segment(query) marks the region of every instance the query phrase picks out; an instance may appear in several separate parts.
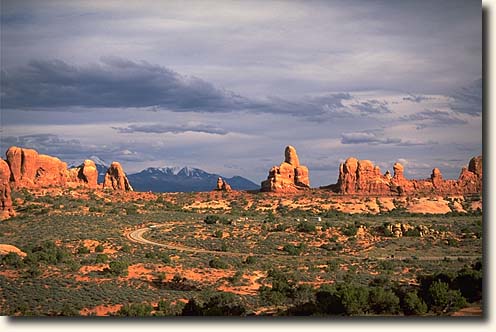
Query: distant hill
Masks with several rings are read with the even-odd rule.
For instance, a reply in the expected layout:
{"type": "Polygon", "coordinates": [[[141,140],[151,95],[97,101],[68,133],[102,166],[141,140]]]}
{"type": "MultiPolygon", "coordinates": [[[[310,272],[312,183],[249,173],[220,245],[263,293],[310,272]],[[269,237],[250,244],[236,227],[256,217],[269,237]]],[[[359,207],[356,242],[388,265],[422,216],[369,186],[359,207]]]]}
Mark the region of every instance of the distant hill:
{"type": "Polygon", "coordinates": [[[221,177],[229,183],[234,190],[255,190],[260,189],[260,186],[245,178],[238,176],[229,178],[216,174],[209,173],[197,168],[183,167],[184,168],[172,167],[164,168],[148,168],[138,173],[128,174],[128,178],[135,191],[170,192],[193,192],[212,191],[216,186],[218,177],[221,177]]]}

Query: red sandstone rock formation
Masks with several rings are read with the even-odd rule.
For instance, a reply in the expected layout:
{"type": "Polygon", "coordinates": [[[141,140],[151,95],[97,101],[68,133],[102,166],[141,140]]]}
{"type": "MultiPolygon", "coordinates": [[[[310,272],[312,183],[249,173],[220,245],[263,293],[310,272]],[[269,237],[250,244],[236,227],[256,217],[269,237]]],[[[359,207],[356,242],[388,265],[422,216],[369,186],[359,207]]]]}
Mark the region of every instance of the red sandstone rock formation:
{"type": "Polygon", "coordinates": [[[431,181],[434,187],[434,188],[439,189],[437,188],[442,188],[444,184],[444,181],[441,172],[438,168],[434,168],[431,175],[431,181]]]}
{"type": "Polygon", "coordinates": [[[374,166],[372,162],[368,160],[358,160],[355,158],[351,157],[341,164],[338,182],[335,186],[338,192],[348,194],[368,192],[389,193],[390,191],[389,182],[390,176],[382,175],[379,166],[374,166]]]}
{"type": "Polygon", "coordinates": [[[458,180],[458,184],[464,192],[482,192],[482,181],[483,177],[482,164],[482,156],[478,156],[472,158],[469,163],[468,168],[463,167],[458,180]]]}
{"type": "Polygon", "coordinates": [[[2,159],[0,159],[0,220],[6,219],[14,215],[15,213],[12,207],[11,190],[9,182],[11,174],[8,164],[2,159]]]}
{"type": "Polygon", "coordinates": [[[114,161],[107,170],[103,184],[103,188],[105,189],[107,188],[115,190],[134,191],[126,176],[119,162],[114,161]]]}
{"type": "Polygon", "coordinates": [[[295,148],[291,146],[287,146],[285,150],[285,161],[278,166],[271,167],[267,180],[263,181],[261,185],[261,191],[280,192],[293,192],[310,187],[309,179],[308,168],[304,166],[300,165],[298,157],[295,148]]]}
{"type": "Polygon", "coordinates": [[[220,177],[219,177],[217,181],[217,185],[215,190],[218,191],[232,191],[232,189],[230,185],[224,180],[220,177]]]}
{"type": "Polygon", "coordinates": [[[86,186],[90,188],[97,188],[98,171],[95,164],[93,160],[85,160],[79,167],[68,169],[68,184],[72,186],[80,186],[78,185],[86,186]]]}
{"type": "Polygon", "coordinates": [[[67,167],[66,163],[55,157],[40,154],[36,151],[31,149],[25,149],[13,146],[6,151],[7,161],[11,173],[10,180],[16,188],[23,187],[30,188],[34,187],[65,186],[67,177],[66,171],[67,167]]]}
{"type": "Polygon", "coordinates": [[[394,173],[392,177],[388,171],[382,176],[379,168],[367,160],[358,160],[355,158],[348,158],[345,162],[340,165],[340,170],[337,184],[323,187],[342,194],[355,194],[372,195],[409,194],[413,193],[424,194],[456,194],[479,193],[482,191],[482,156],[471,158],[468,168],[463,168],[458,180],[444,180],[440,171],[438,168],[433,169],[430,179],[420,180],[410,180],[405,178],[404,173],[404,167],[399,163],[395,163],[393,167],[394,173]]]}

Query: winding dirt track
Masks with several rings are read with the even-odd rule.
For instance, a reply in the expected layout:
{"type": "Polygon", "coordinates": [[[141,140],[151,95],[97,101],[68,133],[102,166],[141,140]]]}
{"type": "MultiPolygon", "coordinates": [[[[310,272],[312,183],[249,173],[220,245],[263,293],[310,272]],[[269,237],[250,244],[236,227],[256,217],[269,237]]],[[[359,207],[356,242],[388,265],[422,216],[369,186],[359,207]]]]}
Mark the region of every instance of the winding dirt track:
{"type": "MultiPolygon", "coordinates": [[[[152,245],[174,250],[195,253],[202,253],[234,257],[246,257],[251,254],[234,252],[209,250],[177,245],[169,245],[152,241],[143,237],[143,235],[151,229],[147,227],[131,231],[125,234],[128,239],[134,242],[146,245],[152,245]]],[[[424,261],[440,261],[446,259],[454,260],[459,259],[474,259],[481,258],[483,255],[465,255],[461,256],[422,256],[413,258],[413,256],[403,256],[375,257],[372,259],[383,260],[393,260],[400,261],[406,259],[414,259],[424,261]]],[[[322,256],[290,256],[286,254],[256,254],[253,256],[262,257],[284,257],[294,259],[317,258],[322,258],[322,256]]],[[[362,257],[350,255],[339,255],[337,258],[358,259],[367,257],[362,257]]],[[[165,226],[160,224],[157,228],[165,226]]]]}
{"type": "Polygon", "coordinates": [[[175,245],[169,245],[156,242],[148,240],[143,237],[143,234],[149,231],[149,228],[142,228],[130,232],[130,233],[126,234],[127,237],[134,242],[141,243],[139,244],[153,245],[163,247],[168,249],[196,253],[203,253],[221,255],[228,256],[243,257],[250,255],[245,253],[241,253],[218,251],[208,250],[199,248],[195,248],[183,246],[175,245]]]}

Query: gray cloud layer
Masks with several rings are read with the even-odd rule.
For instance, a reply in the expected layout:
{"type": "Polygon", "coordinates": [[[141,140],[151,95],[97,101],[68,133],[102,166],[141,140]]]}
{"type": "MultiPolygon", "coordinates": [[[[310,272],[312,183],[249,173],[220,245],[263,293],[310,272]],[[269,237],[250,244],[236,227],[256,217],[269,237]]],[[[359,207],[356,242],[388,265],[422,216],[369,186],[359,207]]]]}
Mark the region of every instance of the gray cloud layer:
{"type": "MultiPolygon", "coordinates": [[[[389,1],[337,0],[303,2],[291,1],[167,1],[3,1],[0,14],[2,127],[0,146],[14,144],[37,148],[42,152],[70,159],[94,154],[109,160],[125,161],[126,170],[169,165],[189,165],[228,175],[241,175],[261,180],[272,165],[279,163],[281,154],[287,144],[295,145],[306,164],[329,165],[330,172],[336,172],[339,159],[351,156],[379,161],[403,158],[437,166],[436,158],[466,160],[481,151],[482,80],[454,92],[455,88],[481,77],[481,2],[461,0],[413,1],[389,1]]],[[[322,166],[311,171],[312,183],[324,185],[332,182],[322,166]]]]}
{"type": "Polygon", "coordinates": [[[469,85],[456,90],[452,97],[454,101],[450,108],[459,113],[466,114],[474,116],[478,116],[482,114],[482,91],[483,93],[482,84],[483,84],[482,77],[469,85]]]}
{"type": "MultiPolygon", "coordinates": [[[[32,61],[26,66],[2,71],[2,106],[6,108],[45,109],[49,108],[80,107],[94,108],[153,107],[157,110],[162,108],[177,112],[215,112],[219,113],[246,110],[259,113],[276,113],[303,116],[314,116],[323,115],[348,116],[341,101],[352,98],[348,93],[328,94],[316,97],[306,97],[293,101],[276,97],[268,97],[264,100],[249,99],[229,91],[218,88],[206,81],[198,78],[185,76],[164,67],[143,62],[136,62],[116,57],[103,57],[99,63],[85,66],[71,65],[61,60],[41,61],[32,61]]],[[[366,103],[356,105],[366,113],[382,112],[383,105],[377,105],[373,100],[370,105],[366,103]]]]}
{"type": "Polygon", "coordinates": [[[98,107],[136,107],[159,106],[173,109],[177,111],[192,110],[204,111],[213,110],[220,112],[228,110],[244,108],[247,101],[241,97],[233,93],[218,89],[206,81],[193,77],[186,77],[166,68],[144,62],[139,63],[116,57],[102,57],[100,63],[86,66],[70,65],[61,60],[45,61],[31,61],[27,66],[11,70],[3,70],[1,83],[2,93],[2,105],[6,108],[64,107],[73,106],[98,107]]]}
{"type": "Polygon", "coordinates": [[[427,141],[419,141],[407,140],[399,138],[393,137],[384,137],[384,134],[382,130],[371,130],[369,131],[354,132],[344,133],[341,136],[341,143],[346,145],[355,144],[382,145],[410,146],[414,146],[429,145],[437,144],[437,142],[431,140],[426,142],[427,141]]]}
{"type": "Polygon", "coordinates": [[[417,128],[420,129],[428,127],[437,127],[458,125],[462,125],[468,122],[462,119],[461,119],[454,114],[446,111],[434,110],[425,110],[420,112],[406,116],[401,117],[400,119],[406,121],[415,121],[417,124],[417,128]]]}
{"type": "Polygon", "coordinates": [[[173,125],[153,124],[141,125],[133,124],[126,127],[112,127],[121,133],[134,133],[138,132],[147,133],[153,133],[157,134],[164,133],[171,133],[175,134],[189,132],[195,132],[220,135],[225,135],[229,132],[224,129],[218,127],[207,125],[202,124],[194,125],[173,125]]]}

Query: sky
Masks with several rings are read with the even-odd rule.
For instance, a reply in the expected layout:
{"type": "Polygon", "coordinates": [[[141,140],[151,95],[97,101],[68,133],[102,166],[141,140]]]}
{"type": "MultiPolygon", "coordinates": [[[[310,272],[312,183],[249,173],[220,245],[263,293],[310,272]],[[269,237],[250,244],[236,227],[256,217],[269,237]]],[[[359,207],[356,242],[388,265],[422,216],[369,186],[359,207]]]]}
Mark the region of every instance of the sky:
{"type": "Polygon", "coordinates": [[[134,173],[148,167],[187,166],[226,176],[240,175],[258,183],[266,178],[270,168],[284,161],[284,147],[294,145],[302,163],[309,168],[311,185],[315,187],[336,183],[340,163],[349,157],[372,160],[385,173],[397,160],[405,165],[405,175],[410,178],[428,178],[433,168],[439,167],[445,178],[456,178],[472,156],[482,154],[482,39],[481,2],[468,0],[270,1],[0,1],[1,72],[0,87],[0,148],[2,152],[12,145],[36,149],[41,153],[54,155],[69,163],[95,155],[106,161],[120,161],[127,173],[134,173]]]}

